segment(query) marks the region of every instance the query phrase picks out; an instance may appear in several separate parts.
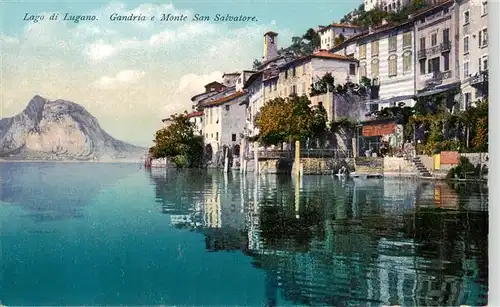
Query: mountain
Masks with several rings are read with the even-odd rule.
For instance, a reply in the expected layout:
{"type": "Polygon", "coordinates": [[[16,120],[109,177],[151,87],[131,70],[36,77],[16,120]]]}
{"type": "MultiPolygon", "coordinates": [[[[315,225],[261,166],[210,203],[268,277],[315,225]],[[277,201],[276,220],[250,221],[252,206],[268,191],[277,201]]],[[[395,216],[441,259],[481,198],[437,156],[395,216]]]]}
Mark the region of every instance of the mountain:
{"type": "Polygon", "coordinates": [[[51,101],[40,96],[36,95],[30,101],[25,109],[19,114],[9,118],[0,119],[0,158],[9,159],[34,160],[94,160],[103,161],[126,160],[139,160],[146,154],[147,149],[129,144],[115,139],[103,130],[100,126],[97,119],[90,114],[85,108],[75,103],[64,100],[51,101]]]}

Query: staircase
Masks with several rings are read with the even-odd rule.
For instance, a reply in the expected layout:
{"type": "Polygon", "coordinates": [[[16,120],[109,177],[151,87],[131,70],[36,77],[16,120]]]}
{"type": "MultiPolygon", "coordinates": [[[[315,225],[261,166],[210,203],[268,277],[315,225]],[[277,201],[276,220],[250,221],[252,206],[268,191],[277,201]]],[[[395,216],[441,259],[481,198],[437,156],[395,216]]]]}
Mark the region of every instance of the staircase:
{"type": "Polygon", "coordinates": [[[433,177],[431,173],[429,171],[424,165],[420,159],[421,158],[417,156],[411,159],[413,165],[414,165],[418,172],[420,176],[420,177],[427,178],[431,178],[433,177]]]}

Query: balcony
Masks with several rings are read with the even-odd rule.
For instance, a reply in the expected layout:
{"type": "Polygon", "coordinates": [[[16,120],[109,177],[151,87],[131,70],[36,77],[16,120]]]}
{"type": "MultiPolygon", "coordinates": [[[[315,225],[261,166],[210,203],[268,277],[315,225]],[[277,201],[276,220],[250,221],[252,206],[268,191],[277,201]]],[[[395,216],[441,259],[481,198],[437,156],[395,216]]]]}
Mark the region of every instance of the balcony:
{"type": "Polygon", "coordinates": [[[479,87],[484,85],[488,83],[488,70],[486,70],[479,73],[477,73],[469,78],[469,82],[471,86],[475,87],[479,87]]]}
{"type": "Polygon", "coordinates": [[[440,44],[441,48],[441,52],[446,52],[451,51],[451,41],[444,41],[444,42],[440,44]]]}
{"type": "Polygon", "coordinates": [[[451,71],[440,72],[440,71],[430,73],[426,74],[420,76],[420,81],[424,83],[429,86],[430,85],[437,85],[441,84],[444,80],[451,78],[452,73],[451,72],[451,71]]]}
{"type": "Polygon", "coordinates": [[[427,54],[426,53],[426,49],[422,49],[418,51],[418,57],[419,61],[421,59],[425,59],[427,54]]]}

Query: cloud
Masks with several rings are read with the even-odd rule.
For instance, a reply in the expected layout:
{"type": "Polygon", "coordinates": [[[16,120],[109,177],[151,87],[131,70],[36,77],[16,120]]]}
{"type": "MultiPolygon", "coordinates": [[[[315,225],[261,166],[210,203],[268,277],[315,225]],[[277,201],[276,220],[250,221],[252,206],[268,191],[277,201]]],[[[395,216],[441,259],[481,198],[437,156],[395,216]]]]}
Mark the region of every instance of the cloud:
{"type": "Polygon", "coordinates": [[[204,90],[204,85],[215,80],[220,80],[223,73],[252,68],[252,61],[262,57],[262,35],[271,28],[280,34],[280,45],[286,46],[292,35],[290,31],[263,24],[242,24],[235,28],[230,28],[224,23],[167,23],[156,22],[144,24],[131,22],[124,23],[108,21],[107,16],[114,12],[141,14],[191,14],[190,10],[180,10],[171,4],[144,4],[129,8],[121,3],[112,3],[94,12],[81,13],[99,15],[99,22],[53,22],[45,21],[25,26],[24,31],[15,36],[10,33],[0,33],[3,60],[1,101],[4,105],[2,116],[10,116],[20,112],[35,92],[50,99],[67,99],[83,105],[98,119],[105,130],[115,137],[147,146],[162,119],[172,113],[191,109],[191,97],[204,90]]]}
{"type": "Polygon", "coordinates": [[[136,83],[147,74],[145,72],[134,70],[124,70],[119,72],[113,77],[105,76],[101,77],[98,81],[95,82],[95,85],[99,87],[104,89],[108,89],[114,87],[118,85],[131,84],[136,83]]]}

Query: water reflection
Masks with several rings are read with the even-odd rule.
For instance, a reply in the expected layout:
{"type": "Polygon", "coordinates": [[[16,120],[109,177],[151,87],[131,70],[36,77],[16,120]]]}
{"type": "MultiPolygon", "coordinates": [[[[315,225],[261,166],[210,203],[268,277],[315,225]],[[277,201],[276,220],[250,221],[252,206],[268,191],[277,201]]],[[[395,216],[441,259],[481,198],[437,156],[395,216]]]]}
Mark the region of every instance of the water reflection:
{"type": "Polygon", "coordinates": [[[295,304],[343,306],[349,305],[376,306],[383,304],[448,306],[453,305],[482,305],[487,303],[488,235],[487,190],[486,186],[458,185],[451,186],[444,182],[427,182],[395,179],[342,181],[326,176],[305,177],[298,181],[290,177],[270,176],[256,177],[205,171],[177,171],[151,170],[150,176],[155,186],[157,202],[175,227],[200,232],[205,238],[206,251],[241,251],[253,259],[253,265],[266,272],[265,291],[268,305],[295,304]]]}

